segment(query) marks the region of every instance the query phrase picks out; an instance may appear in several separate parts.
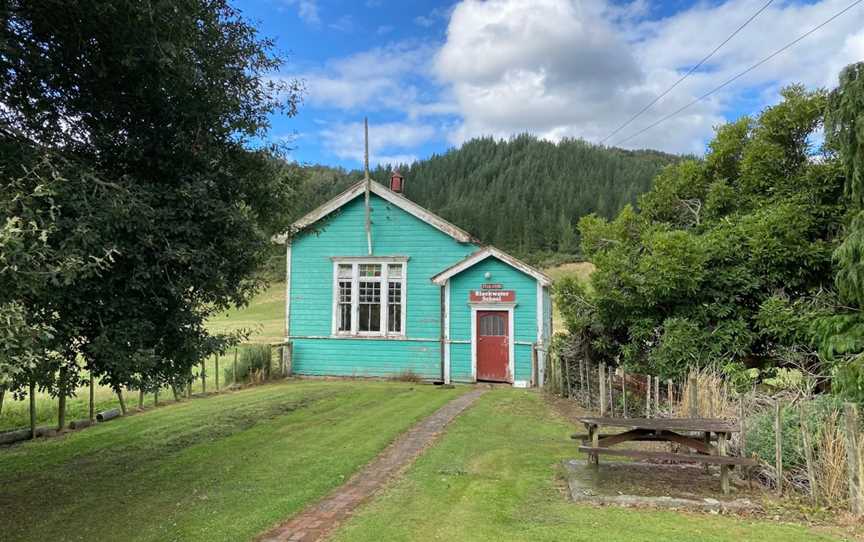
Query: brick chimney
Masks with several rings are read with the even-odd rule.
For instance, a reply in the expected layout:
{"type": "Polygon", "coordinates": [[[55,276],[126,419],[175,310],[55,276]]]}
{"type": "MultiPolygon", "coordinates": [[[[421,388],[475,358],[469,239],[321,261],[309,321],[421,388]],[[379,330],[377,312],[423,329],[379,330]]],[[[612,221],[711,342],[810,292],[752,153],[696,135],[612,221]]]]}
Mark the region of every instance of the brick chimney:
{"type": "Polygon", "coordinates": [[[390,179],[390,190],[397,193],[402,193],[404,189],[404,177],[397,171],[392,171],[390,179]]]}

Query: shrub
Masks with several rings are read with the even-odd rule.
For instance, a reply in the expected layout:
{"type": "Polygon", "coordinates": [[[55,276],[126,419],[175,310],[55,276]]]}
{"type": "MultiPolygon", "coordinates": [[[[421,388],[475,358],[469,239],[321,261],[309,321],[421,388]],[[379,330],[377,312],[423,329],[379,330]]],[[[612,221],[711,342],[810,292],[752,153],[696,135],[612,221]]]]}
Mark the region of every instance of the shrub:
{"type": "MultiPolygon", "coordinates": [[[[775,448],[774,409],[769,407],[747,418],[746,423],[746,455],[756,454],[761,460],[770,465],[775,464],[775,448]]],[[[805,468],[805,461],[801,435],[801,415],[798,407],[787,404],[782,409],[782,449],[784,471],[805,468]]],[[[817,443],[823,441],[823,432],[836,429],[831,425],[832,416],[836,425],[836,413],[839,407],[836,399],[830,396],[820,396],[807,402],[806,423],[813,436],[812,442],[817,443]]]]}

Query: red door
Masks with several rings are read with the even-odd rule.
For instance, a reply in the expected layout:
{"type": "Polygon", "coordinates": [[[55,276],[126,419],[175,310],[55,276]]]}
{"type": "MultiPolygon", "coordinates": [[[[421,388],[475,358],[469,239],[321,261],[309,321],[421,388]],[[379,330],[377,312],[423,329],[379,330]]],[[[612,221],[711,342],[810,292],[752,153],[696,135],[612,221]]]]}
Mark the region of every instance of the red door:
{"type": "Polygon", "coordinates": [[[509,325],[507,311],[477,311],[477,380],[505,382],[510,382],[509,367],[509,339],[508,335],[509,325]]]}

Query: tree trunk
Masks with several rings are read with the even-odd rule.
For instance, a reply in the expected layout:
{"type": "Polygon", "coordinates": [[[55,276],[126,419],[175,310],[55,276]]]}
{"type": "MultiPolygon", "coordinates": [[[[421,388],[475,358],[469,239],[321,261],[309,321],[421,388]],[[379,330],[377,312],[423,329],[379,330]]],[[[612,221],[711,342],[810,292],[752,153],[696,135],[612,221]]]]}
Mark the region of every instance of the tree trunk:
{"type": "Polygon", "coordinates": [[[139,411],[144,409],[144,399],[145,393],[143,387],[139,389],[138,400],[138,404],[137,408],[139,411]]]}
{"type": "Polygon", "coordinates": [[[6,391],[5,388],[0,387],[0,415],[2,415],[2,409],[6,391]]]}
{"type": "Polygon", "coordinates": [[[30,425],[31,439],[36,439],[36,397],[35,399],[36,387],[35,380],[31,379],[29,385],[29,407],[30,425]]]}
{"type": "Polygon", "coordinates": [[[67,390],[67,371],[65,368],[61,368],[59,372],[58,393],[58,426],[57,424],[58,431],[62,431],[65,427],[67,390]]]}
{"type": "Polygon", "coordinates": [[[95,415],[95,384],[93,376],[91,372],[89,379],[89,418],[91,422],[94,422],[96,418],[95,415]]]}
{"type": "Polygon", "coordinates": [[[116,387],[115,390],[116,395],[117,395],[120,406],[121,414],[125,416],[127,413],[125,401],[123,395],[122,389],[120,387],[116,387]]]}
{"type": "Polygon", "coordinates": [[[179,402],[180,398],[176,385],[172,384],[171,388],[175,402],[179,402]]]}
{"type": "Polygon", "coordinates": [[[201,372],[200,377],[201,375],[202,389],[202,393],[206,395],[206,377],[205,360],[201,360],[201,372]]]}

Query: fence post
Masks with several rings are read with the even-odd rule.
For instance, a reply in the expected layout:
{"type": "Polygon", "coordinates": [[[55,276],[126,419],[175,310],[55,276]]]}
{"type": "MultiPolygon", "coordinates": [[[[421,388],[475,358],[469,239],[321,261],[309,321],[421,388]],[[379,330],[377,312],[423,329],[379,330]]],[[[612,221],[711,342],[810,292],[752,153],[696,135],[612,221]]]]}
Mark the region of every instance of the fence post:
{"type": "Polygon", "coordinates": [[[232,380],[233,380],[232,384],[235,385],[237,384],[237,365],[238,353],[238,349],[239,348],[235,347],[235,350],[233,362],[232,380]]]}
{"type": "Polygon", "coordinates": [[[689,414],[691,418],[698,418],[698,389],[697,391],[698,382],[695,373],[691,372],[688,378],[689,386],[688,393],[689,391],[689,414]]]}
{"type": "Polygon", "coordinates": [[[215,357],[215,382],[216,390],[218,393],[220,389],[219,378],[219,354],[217,353],[215,357]]]}
{"type": "Polygon", "coordinates": [[[605,418],[607,407],[606,387],[605,368],[605,363],[601,362],[598,367],[598,381],[599,385],[600,407],[600,416],[605,418]]]}
{"type": "Polygon", "coordinates": [[[649,375],[646,376],[647,381],[646,396],[646,417],[649,418],[651,417],[651,398],[653,386],[652,381],[652,377],[649,375]]]}
{"type": "Polygon", "coordinates": [[[628,417],[627,404],[626,381],[626,372],[622,365],[621,369],[622,383],[622,395],[623,413],[623,417],[628,417]]]}
{"type": "Polygon", "coordinates": [[[802,438],[802,446],[803,448],[811,498],[815,504],[818,497],[818,482],[815,475],[813,457],[813,453],[809,430],[806,418],[806,411],[803,401],[800,405],[799,414],[800,426],[802,438]]]}
{"type": "Polygon", "coordinates": [[[660,377],[654,377],[654,412],[655,416],[659,416],[661,410],[660,405],[660,377]]]}
{"type": "Polygon", "coordinates": [[[607,383],[608,403],[608,407],[612,417],[614,417],[615,413],[614,390],[614,383],[613,376],[614,370],[607,368],[607,383]]]}
{"type": "Polygon", "coordinates": [[[674,402],[674,393],[673,382],[671,379],[667,379],[667,400],[669,412],[669,416],[673,418],[674,402]]]}
{"type": "Polygon", "coordinates": [[[783,474],[782,451],[782,411],[780,399],[778,399],[775,404],[775,465],[777,481],[776,491],[778,496],[782,496],[783,490],[783,474]]]}
{"type": "Polygon", "coordinates": [[[586,361],[585,368],[585,373],[586,393],[586,401],[584,406],[589,409],[593,408],[592,407],[591,380],[592,380],[591,376],[590,363],[586,361]]]}
{"type": "Polygon", "coordinates": [[[844,403],[844,414],[846,430],[846,441],[848,472],[848,482],[850,497],[850,510],[854,516],[859,517],[864,513],[864,488],[862,488],[862,468],[858,438],[859,425],[857,405],[850,403],[844,403]]]}

